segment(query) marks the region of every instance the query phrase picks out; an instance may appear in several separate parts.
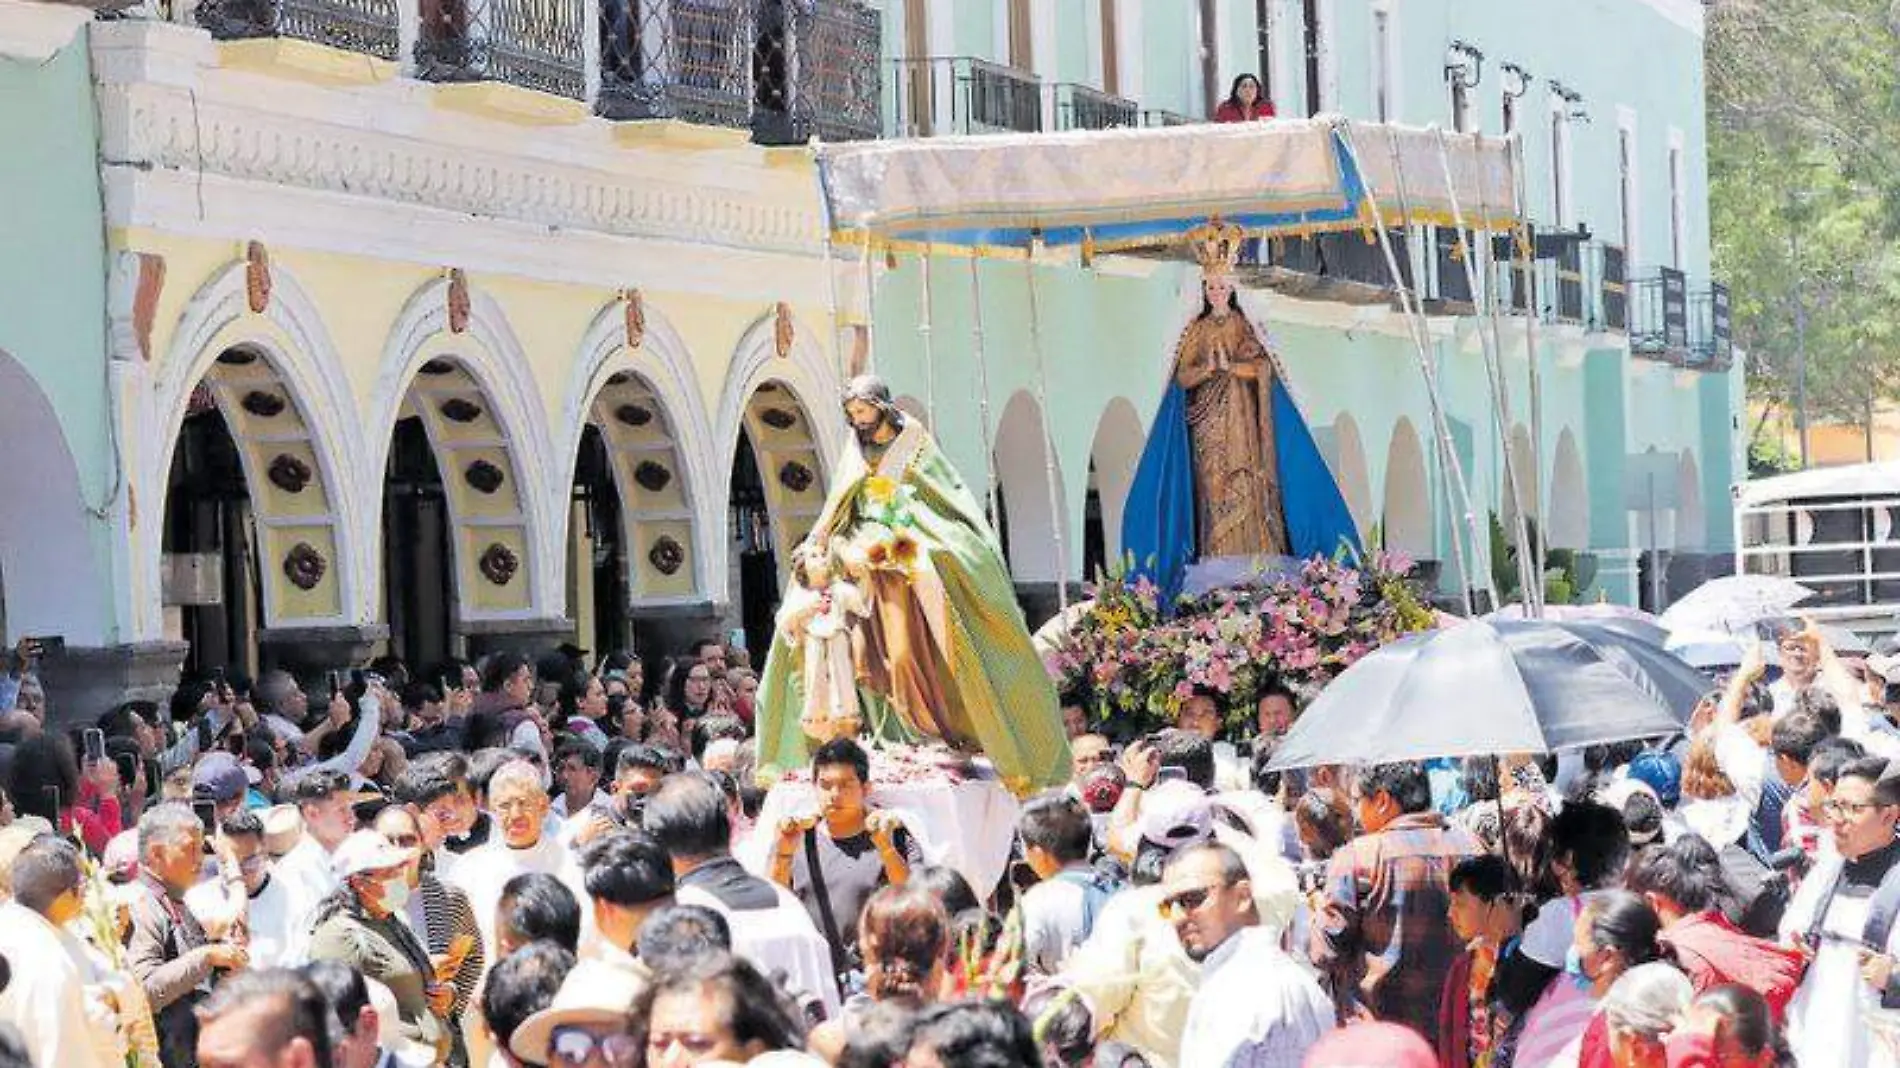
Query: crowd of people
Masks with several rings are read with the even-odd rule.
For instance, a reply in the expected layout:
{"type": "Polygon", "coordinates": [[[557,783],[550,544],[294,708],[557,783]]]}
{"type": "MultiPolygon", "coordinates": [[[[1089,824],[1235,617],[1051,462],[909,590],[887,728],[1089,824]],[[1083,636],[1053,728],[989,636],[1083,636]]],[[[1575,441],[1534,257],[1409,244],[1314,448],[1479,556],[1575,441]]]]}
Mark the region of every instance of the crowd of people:
{"type": "Polygon", "coordinates": [[[1067,789],[1021,800],[1008,872],[995,886],[971,886],[944,850],[878,800],[877,757],[849,737],[825,742],[809,761],[811,805],[762,825],[751,728],[756,678],[743,652],[712,640],[662,664],[566,647],[535,660],[505,652],[418,669],[389,658],[316,681],[218,671],[182,682],[167,707],[132,701],[97,715],[47,707],[23,645],[0,683],[0,1066],[674,1066],[721,1063],[944,1066],[1440,1065],[1444,1068],[1867,1065],[1896,1059],[1882,1013],[1900,1009],[1900,842],[1900,729],[1900,661],[1838,656],[1812,628],[1789,628],[1770,669],[1758,649],[1719,679],[1684,735],[1571,753],[1271,771],[1275,741],[1298,716],[1297,695],[1271,685],[1239,732],[1210,693],[1185,699],[1174,728],[1124,738],[1080,708],[1065,709],[1075,766],[1067,789]]]}

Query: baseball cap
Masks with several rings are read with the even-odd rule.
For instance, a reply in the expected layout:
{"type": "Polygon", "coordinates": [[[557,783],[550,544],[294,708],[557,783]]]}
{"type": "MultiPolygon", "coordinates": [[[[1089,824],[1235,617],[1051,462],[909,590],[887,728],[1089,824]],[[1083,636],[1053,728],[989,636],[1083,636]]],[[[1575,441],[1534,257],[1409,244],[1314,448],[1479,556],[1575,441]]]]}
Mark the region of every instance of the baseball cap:
{"type": "Polygon", "coordinates": [[[346,837],[330,858],[333,874],[340,880],[359,874],[387,869],[405,863],[414,856],[414,851],[396,846],[381,834],[373,831],[357,831],[346,837]]]}
{"type": "Polygon", "coordinates": [[[1648,785],[1665,807],[1674,807],[1680,800],[1681,768],[1679,761],[1673,756],[1665,752],[1650,750],[1639,754],[1629,762],[1627,774],[1629,778],[1637,780],[1648,785]]]}
{"type": "Polygon", "coordinates": [[[1209,796],[1198,787],[1184,781],[1175,780],[1158,784],[1142,798],[1139,829],[1142,840],[1171,849],[1208,839],[1212,832],[1212,808],[1209,796]]]}
{"type": "Polygon", "coordinates": [[[215,751],[201,758],[193,770],[193,797],[197,800],[208,800],[219,803],[227,803],[243,797],[249,785],[244,768],[234,755],[222,751],[215,751]]]}

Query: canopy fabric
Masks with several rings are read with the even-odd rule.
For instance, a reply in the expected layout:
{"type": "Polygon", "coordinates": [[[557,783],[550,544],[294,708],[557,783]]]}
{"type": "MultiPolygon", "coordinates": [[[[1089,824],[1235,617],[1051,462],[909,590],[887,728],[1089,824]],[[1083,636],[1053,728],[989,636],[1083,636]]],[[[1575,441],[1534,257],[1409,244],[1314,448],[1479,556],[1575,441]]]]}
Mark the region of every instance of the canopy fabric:
{"type": "Polygon", "coordinates": [[[819,146],[818,163],[830,228],[839,241],[975,249],[1087,245],[1103,251],[1168,244],[1214,217],[1258,233],[1303,233],[1357,229],[1372,225],[1375,199],[1388,225],[1398,222],[1402,191],[1413,222],[1453,222],[1453,191],[1467,226],[1502,230],[1514,221],[1509,141],[1421,128],[1353,124],[1325,117],[1238,124],[1203,124],[1168,128],[893,140],[819,146]],[[1447,185],[1440,137],[1449,154],[1455,189],[1447,185]]]}
{"type": "Polygon", "coordinates": [[[1746,507],[1785,502],[1797,502],[1819,497],[1900,496],[1900,462],[1886,461],[1845,466],[1820,468],[1783,475],[1745,481],[1735,487],[1736,504],[1746,507]]]}

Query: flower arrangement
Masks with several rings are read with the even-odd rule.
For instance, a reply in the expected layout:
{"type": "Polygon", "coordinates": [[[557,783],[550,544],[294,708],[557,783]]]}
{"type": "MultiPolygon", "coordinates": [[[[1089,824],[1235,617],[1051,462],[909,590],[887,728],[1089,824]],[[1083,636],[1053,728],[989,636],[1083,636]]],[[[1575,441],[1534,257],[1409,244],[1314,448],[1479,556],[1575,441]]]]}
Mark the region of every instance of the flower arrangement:
{"type": "Polygon", "coordinates": [[[915,499],[915,488],[883,476],[873,475],[866,479],[860,513],[862,520],[839,551],[847,571],[857,575],[869,570],[889,570],[909,575],[917,566],[920,549],[913,530],[915,522],[911,507],[915,499]]]}
{"type": "Polygon", "coordinates": [[[1354,567],[1340,560],[1316,557],[1258,587],[1220,589],[1198,598],[1181,598],[1165,612],[1160,589],[1144,576],[1125,582],[1126,566],[1102,582],[1093,605],[1044,658],[1059,691],[1083,705],[1094,723],[1136,732],[1173,724],[1183,700],[1199,691],[1216,693],[1225,721],[1230,727],[1252,722],[1261,689],[1275,679],[1307,700],[1345,668],[1375,648],[1432,625],[1433,615],[1406,577],[1413,564],[1401,554],[1378,551],[1354,567]]]}

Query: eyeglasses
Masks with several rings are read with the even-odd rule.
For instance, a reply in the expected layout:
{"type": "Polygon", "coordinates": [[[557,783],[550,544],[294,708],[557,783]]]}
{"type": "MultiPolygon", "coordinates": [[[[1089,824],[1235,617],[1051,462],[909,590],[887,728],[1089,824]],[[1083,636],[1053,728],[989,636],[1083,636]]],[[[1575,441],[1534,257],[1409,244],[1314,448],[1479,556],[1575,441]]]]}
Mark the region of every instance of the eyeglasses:
{"type": "Polygon", "coordinates": [[[1192,912],[1202,907],[1218,888],[1210,886],[1183,891],[1163,898],[1158,907],[1160,913],[1164,918],[1172,916],[1177,912],[1192,912]]]}
{"type": "Polygon", "coordinates": [[[1832,799],[1820,805],[1824,815],[1831,817],[1853,816],[1857,817],[1863,813],[1884,806],[1878,802],[1850,802],[1832,799]]]}
{"type": "Polygon", "coordinates": [[[632,1036],[622,1033],[597,1036],[583,1029],[571,1027],[558,1027],[551,1032],[549,1058],[550,1068],[580,1068],[588,1063],[598,1054],[600,1060],[610,1065],[632,1064],[637,1048],[637,1042],[632,1036]]]}

